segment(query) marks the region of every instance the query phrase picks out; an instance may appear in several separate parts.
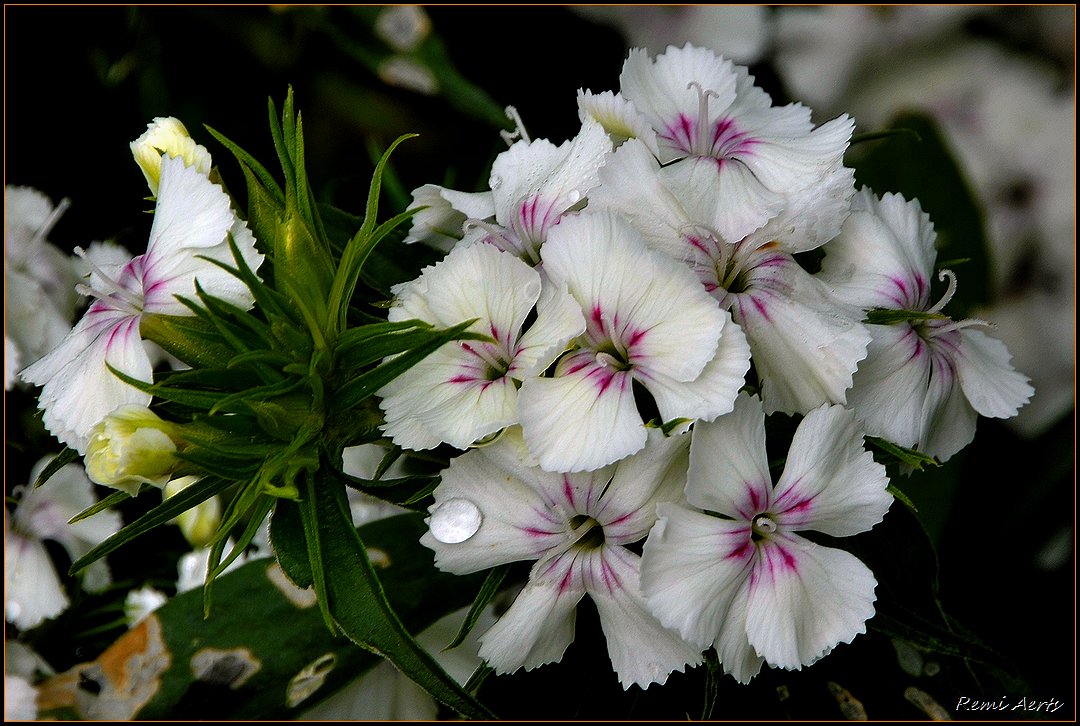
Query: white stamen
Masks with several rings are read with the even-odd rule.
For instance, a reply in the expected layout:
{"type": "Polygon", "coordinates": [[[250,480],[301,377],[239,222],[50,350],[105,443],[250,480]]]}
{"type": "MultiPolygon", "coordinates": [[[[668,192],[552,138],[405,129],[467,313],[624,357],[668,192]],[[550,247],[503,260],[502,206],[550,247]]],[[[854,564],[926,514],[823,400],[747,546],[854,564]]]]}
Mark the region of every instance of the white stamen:
{"type": "Polygon", "coordinates": [[[938,274],[938,280],[943,281],[947,276],[949,279],[949,284],[947,290],[939,301],[933,306],[925,311],[928,313],[936,313],[942,310],[955,294],[957,289],[957,279],[955,274],[949,269],[941,269],[938,274]]]}
{"type": "Polygon", "coordinates": [[[939,327],[931,327],[927,334],[933,336],[944,334],[952,331],[975,326],[980,326],[992,329],[996,327],[993,323],[984,320],[972,318],[968,318],[960,321],[954,321],[939,327]]]}
{"type": "Polygon", "coordinates": [[[708,97],[719,98],[719,94],[712,90],[704,89],[701,84],[696,81],[692,81],[687,84],[687,89],[695,89],[699,95],[699,109],[696,127],[696,139],[691,140],[692,152],[699,155],[707,155],[711,153],[712,141],[709,137],[711,126],[708,113],[708,97]]]}
{"type": "Polygon", "coordinates": [[[35,240],[44,240],[48,235],[66,210],[70,207],[71,203],[70,199],[64,197],[56,206],[36,231],[34,235],[35,240]]]}
{"type": "Polygon", "coordinates": [[[471,538],[479,529],[483,521],[483,515],[477,506],[472,502],[463,498],[452,498],[443,502],[432,512],[429,522],[429,528],[433,537],[440,542],[446,544],[455,544],[464,542],[471,538]]]}
{"type": "Polygon", "coordinates": [[[531,143],[531,140],[525,129],[523,122],[517,110],[514,106],[507,106],[505,112],[508,118],[515,123],[515,129],[513,132],[504,130],[500,131],[500,135],[509,146],[513,144],[515,140],[520,139],[527,143],[531,143]]]}
{"type": "Polygon", "coordinates": [[[752,527],[760,533],[770,534],[776,532],[777,528],[777,524],[767,515],[760,515],[754,519],[752,527]]]}
{"type": "Polygon", "coordinates": [[[144,301],[141,297],[124,288],[92,261],[81,247],[75,247],[74,252],[91,268],[92,274],[96,275],[103,283],[112,288],[112,291],[102,291],[81,283],[76,285],[75,289],[79,294],[96,298],[109,303],[118,308],[135,315],[141,314],[144,301]]]}

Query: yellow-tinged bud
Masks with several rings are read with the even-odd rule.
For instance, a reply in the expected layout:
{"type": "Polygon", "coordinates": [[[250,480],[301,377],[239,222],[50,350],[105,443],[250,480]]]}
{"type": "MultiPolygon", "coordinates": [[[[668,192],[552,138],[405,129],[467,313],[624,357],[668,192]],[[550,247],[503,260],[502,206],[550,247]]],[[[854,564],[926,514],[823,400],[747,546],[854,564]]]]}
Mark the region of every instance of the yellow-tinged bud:
{"type": "MultiPolygon", "coordinates": [[[[193,547],[198,548],[208,546],[216,533],[221,522],[222,510],[220,498],[215,495],[192,508],[185,511],[172,520],[180,529],[184,537],[193,547]]],[[[201,477],[193,476],[185,476],[170,481],[164,488],[164,497],[168,499],[198,481],[201,477]]]]}
{"type": "Polygon", "coordinates": [[[96,483],[125,491],[132,495],[137,494],[141,484],[148,483],[161,488],[167,483],[180,462],[175,456],[180,439],[178,426],[163,420],[146,407],[135,405],[124,405],[111,412],[91,430],[85,457],[87,476],[96,483]]]}
{"type": "Polygon", "coordinates": [[[156,196],[160,179],[161,161],[163,155],[182,158],[185,164],[204,174],[209,174],[212,166],[212,159],[208,150],[194,141],[188,133],[186,128],[178,119],[171,117],[157,117],[147,126],[147,131],[129,145],[132,152],[146,179],[152,194],[156,196]]]}

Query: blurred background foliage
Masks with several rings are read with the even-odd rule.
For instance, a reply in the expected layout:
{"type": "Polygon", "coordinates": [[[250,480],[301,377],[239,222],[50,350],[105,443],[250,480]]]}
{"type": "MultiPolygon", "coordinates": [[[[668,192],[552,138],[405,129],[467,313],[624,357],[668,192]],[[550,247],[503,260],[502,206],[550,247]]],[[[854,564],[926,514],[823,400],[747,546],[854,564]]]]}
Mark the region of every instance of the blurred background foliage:
{"type": "MultiPolygon", "coordinates": [[[[242,192],[242,179],[227,154],[200,125],[207,123],[268,164],[274,157],[265,113],[267,98],[281,99],[291,84],[305,119],[309,176],[321,200],[359,214],[375,160],[390,141],[404,133],[420,133],[395,153],[386,186],[386,216],[406,207],[411,189],[430,182],[470,191],[484,189],[491,161],[506,146],[497,131],[511,127],[502,108],[514,104],[532,137],[560,143],[577,131],[576,89],[615,90],[633,24],[561,7],[430,7],[423,11],[369,7],[5,7],[5,179],[73,202],[49,238],[64,249],[111,237],[138,253],[145,242],[145,185],[126,147],[155,116],[177,116],[212,153],[234,195],[242,192]]],[[[945,465],[896,481],[918,509],[915,517],[898,503],[884,522],[857,545],[889,592],[879,595],[887,606],[936,616],[927,627],[959,641],[984,643],[981,661],[896,646],[884,606],[870,633],[801,673],[766,671],[746,689],[721,677],[712,714],[718,718],[838,718],[858,714],[851,701],[860,701],[870,718],[930,718],[934,712],[907,689],[915,687],[952,711],[958,697],[1066,699],[1075,686],[1074,414],[1064,408],[1036,430],[1017,431],[997,421],[980,419],[975,442],[945,465]]],[[[920,197],[952,248],[939,259],[972,258],[957,268],[966,311],[1009,298],[989,269],[1002,261],[986,257],[986,200],[974,196],[962,162],[925,114],[899,118],[896,125],[917,130],[923,142],[905,134],[857,144],[849,161],[877,192],[893,190],[920,197]]],[[[705,667],[673,678],[667,687],[623,692],[608,667],[594,613],[583,607],[577,638],[561,664],[486,682],[479,696],[502,716],[536,718],[700,718],[706,705],[701,695],[712,682],[705,667]]],[[[122,632],[116,601],[125,588],[150,581],[167,588],[186,542],[167,527],[137,546],[110,558],[117,585],[104,595],[87,596],[34,635],[33,644],[58,671],[94,657],[122,632]]],[[[1045,61],[1063,88],[1075,83],[1053,27],[1070,19],[1029,17],[1012,8],[999,15],[972,13],[958,21],[959,31],[1045,61]]],[[[7,491],[25,482],[33,461],[55,448],[35,417],[29,392],[14,390],[5,397],[7,491]]],[[[780,32],[744,60],[777,104],[800,98],[785,82],[780,32]]],[[[429,250],[395,248],[386,251],[410,276],[435,258],[429,250]]],[[[665,10],[624,8],[633,21],[665,10]]]]}

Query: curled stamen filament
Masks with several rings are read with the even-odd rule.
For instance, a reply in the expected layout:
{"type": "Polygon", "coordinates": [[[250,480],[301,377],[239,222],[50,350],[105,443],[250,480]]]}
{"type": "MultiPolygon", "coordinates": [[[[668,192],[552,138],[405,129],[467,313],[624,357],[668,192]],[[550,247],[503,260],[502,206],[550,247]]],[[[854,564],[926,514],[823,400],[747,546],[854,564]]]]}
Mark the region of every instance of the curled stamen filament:
{"type": "Polygon", "coordinates": [[[687,84],[687,89],[695,89],[699,95],[699,107],[696,131],[696,145],[692,149],[693,153],[704,155],[711,151],[712,141],[710,137],[710,126],[708,112],[708,97],[719,98],[719,93],[710,89],[704,89],[702,85],[696,81],[692,81],[687,84]]]}
{"type": "Polygon", "coordinates": [[[949,283],[947,290],[939,301],[933,306],[925,311],[928,313],[936,313],[940,311],[945,307],[955,294],[957,289],[957,279],[955,274],[949,269],[941,269],[938,274],[938,280],[943,282],[947,276],[949,283]]]}
{"type": "Polygon", "coordinates": [[[64,197],[56,206],[36,231],[34,237],[37,240],[44,240],[66,210],[70,207],[71,203],[70,199],[64,197]]]}
{"type": "Polygon", "coordinates": [[[520,139],[527,143],[531,143],[531,140],[525,128],[522,120],[516,108],[512,105],[505,108],[505,112],[508,118],[515,123],[515,127],[514,131],[508,131],[504,130],[500,131],[500,135],[509,146],[512,145],[515,140],[520,139]]]}
{"type": "Polygon", "coordinates": [[[569,532],[570,536],[568,539],[546,553],[543,557],[539,559],[535,567],[538,570],[544,566],[565,554],[576,545],[588,534],[596,527],[601,526],[596,520],[590,517],[578,527],[569,532]]]}
{"type": "Polygon", "coordinates": [[[972,318],[968,318],[960,321],[953,321],[942,326],[929,329],[929,335],[934,336],[969,327],[980,326],[993,329],[995,327],[993,323],[984,320],[972,318]]]}
{"type": "Polygon", "coordinates": [[[142,312],[143,299],[139,296],[124,288],[114,279],[106,273],[90,259],[81,247],[77,247],[73,250],[77,256],[84,260],[91,269],[92,273],[96,275],[113,290],[106,292],[81,283],[76,286],[75,290],[80,294],[96,298],[122,308],[133,314],[138,314],[142,312]]]}

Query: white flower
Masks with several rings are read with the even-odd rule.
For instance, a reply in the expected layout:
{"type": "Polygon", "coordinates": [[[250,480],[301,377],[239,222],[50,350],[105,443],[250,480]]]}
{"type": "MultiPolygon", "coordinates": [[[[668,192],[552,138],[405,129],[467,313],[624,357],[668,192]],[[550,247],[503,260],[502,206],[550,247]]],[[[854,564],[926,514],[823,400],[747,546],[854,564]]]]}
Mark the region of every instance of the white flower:
{"type": "Polygon", "coordinates": [[[554,377],[525,379],[520,392],[521,423],[529,449],[545,469],[552,471],[579,471],[599,468],[640,450],[646,442],[646,428],[638,407],[646,401],[633,388],[638,382],[653,400],[663,422],[679,418],[711,419],[729,411],[749,365],[749,350],[742,332],[708,295],[685,267],[647,248],[637,231],[614,214],[584,214],[568,217],[552,230],[543,252],[543,266],[551,284],[567,288],[586,319],[586,329],[555,367],[554,377]]]}
{"type": "Polygon", "coordinates": [[[602,184],[591,196],[590,207],[613,210],[627,217],[639,229],[649,246],[690,267],[707,290],[734,319],[747,336],[767,412],[804,413],[824,403],[843,403],[858,362],[865,357],[870,335],[858,321],[862,311],[835,298],[825,284],[799,267],[791,254],[816,248],[839,231],[848,213],[849,196],[854,192],[849,170],[840,167],[825,188],[789,197],[788,206],[761,229],[737,241],[727,240],[714,228],[716,204],[704,181],[696,194],[674,189],[665,178],[660,165],[640,140],[629,140],[619,148],[600,174],[602,184]]]}
{"type": "Polygon", "coordinates": [[[596,472],[578,474],[556,474],[543,471],[527,453],[517,431],[512,429],[494,445],[469,452],[451,462],[435,492],[428,531],[420,541],[435,551],[437,567],[460,575],[515,561],[536,560],[528,582],[508,611],[481,638],[480,655],[500,674],[558,661],[574,637],[574,615],[578,602],[588,594],[597,607],[613,667],[624,687],[665,682],[671,671],[699,662],[699,653],[647,614],[638,586],[639,557],[625,547],[643,538],[655,520],[655,502],[678,498],[685,479],[687,436],[665,438],[656,430],[650,445],[639,454],[596,472]]]}
{"type": "MultiPolygon", "coordinates": [[[[430,203],[432,193],[436,191],[456,210],[465,216],[461,219],[468,228],[462,239],[463,246],[484,242],[511,253],[533,266],[540,261],[540,250],[550,231],[568,211],[583,205],[588,193],[597,183],[597,174],[611,150],[611,143],[605,130],[594,120],[585,118],[579,135],[557,147],[545,139],[518,141],[494,160],[490,180],[490,211],[487,196],[461,194],[429,185],[419,190],[430,203]]],[[[446,212],[443,206],[436,204],[437,213],[433,212],[415,224],[409,237],[426,238],[432,236],[416,229],[417,225],[432,225],[431,219],[445,223],[459,218],[446,212]]]]}
{"type": "Polygon", "coordinates": [[[442,261],[424,271],[418,279],[395,288],[396,300],[388,315],[391,321],[418,319],[443,328],[476,319],[469,331],[491,336],[493,343],[475,340],[447,343],[379,391],[386,420],[385,431],[397,444],[409,449],[429,449],[445,442],[462,449],[519,421],[518,388],[522,380],[541,373],[565,348],[569,340],[585,329],[582,315],[567,293],[551,286],[543,292],[540,274],[516,257],[484,244],[456,249],[442,261]],[[535,306],[537,316],[528,329],[522,329],[535,306]]]}
{"type": "MultiPolygon", "coordinates": [[[[37,359],[59,344],[70,331],[78,295],[74,292],[76,272],[72,258],[47,241],[46,237],[68,205],[66,200],[55,206],[44,194],[32,188],[7,186],[5,190],[5,351],[10,350],[23,365],[37,359]]],[[[18,380],[18,376],[5,374],[5,388],[10,389],[18,380]]],[[[15,365],[5,352],[5,365],[15,365]]]]}
{"type": "MultiPolygon", "coordinates": [[[[70,603],[42,540],[52,540],[63,546],[74,561],[121,528],[120,513],[105,511],[74,524],[67,521],[96,502],[92,484],[78,464],[69,464],[63,467],[43,486],[35,488],[33,483],[52,457],[48,456],[37,462],[31,473],[30,486],[15,489],[22,494],[10,519],[5,508],[5,619],[22,630],[32,628],[64,611],[70,603]]],[[[98,560],[85,571],[83,584],[89,591],[99,590],[109,583],[109,570],[104,560],[98,560]]]]}
{"type": "Polygon", "coordinates": [[[129,591],[124,602],[124,612],[128,627],[132,628],[169,600],[168,596],[162,592],[149,586],[129,591]]]}
{"type": "Polygon", "coordinates": [[[162,161],[163,157],[182,159],[183,163],[204,175],[208,175],[212,167],[212,158],[207,149],[192,140],[184,124],[174,117],[157,117],[147,125],[147,131],[129,145],[136,161],[143,173],[152,194],[157,196],[160,182],[162,161]]]}
{"type": "Polygon", "coordinates": [[[818,545],[797,533],[812,529],[839,538],[868,530],[881,521],[891,502],[884,470],[863,447],[862,434],[850,412],[838,406],[816,408],[803,419],[793,438],[782,477],[772,486],[765,446],[764,414],[760,400],[742,394],[732,414],[711,423],[696,423],[693,433],[686,496],[691,505],[721,517],[669,503],[658,504],[659,520],[647,539],[642,560],[642,586],[650,610],[667,626],[676,629],[688,642],[704,647],[715,645],[724,669],[744,684],[759,672],[762,662],[785,669],[801,669],[865,630],[865,623],[874,613],[876,579],[862,562],[846,551],[818,545]]]}
{"type": "MultiPolygon", "coordinates": [[[[873,336],[867,357],[855,375],[848,401],[869,433],[945,460],[967,445],[974,437],[977,415],[1009,419],[1034,394],[1026,378],[1013,370],[1008,350],[1001,342],[969,326],[987,324],[978,320],[955,321],[932,318],[901,321],[890,325],[867,325],[873,336]]],[[[955,276],[947,270],[941,274],[950,278],[950,289],[940,301],[931,305],[930,282],[936,257],[934,229],[916,200],[908,203],[900,195],[886,194],[879,200],[866,188],[854,199],[853,210],[841,234],[827,245],[821,273],[844,299],[866,310],[874,309],[939,314],[955,290],[955,276]]]]}
{"type": "Polygon", "coordinates": [[[5,674],[4,706],[5,712],[5,722],[12,721],[32,721],[37,720],[38,711],[37,704],[37,690],[27,679],[19,676],[5,674]]]}
{"type": "MultiPolygon", "coordinates": [[[[768,95],[757,87],[745,69],[715,55],[711,50],[687,45],[681,49],[672,47],[652,61],[643,49],[631,49],[620,76],[621,94],[656,133],[658,160],[666,165],[660,174],[677,196],[703,197],[711,203],[713,212],[705,222],[727,240],[736,241],[764,225],[788,206],[790,196],[811,193],[837,175],[854,124],[845,115],[814,129],[808,109],[797,104],[774,108],[768,95]]],[[[640,120],[626,119],[620,127],[639,128],[640,120]]]]}
{"type": "Polygon", "coordinates": [[[233,264],[227,238],[231,234],[249,267],[256,269],[262,259],[245,224],[236,218],[224,191],[181,159],[165,157],[161,164],[161,181],[147,252],[131,260],[114,276],[99,268],[82,290],[98,298],[59,346],[22,372],[23,380],[44,387],[39,397],[46,427],[61,441],[83,454],[91,427],[122,404],[148,405],[151,396],[125,383],[110,372],[106,363],[134,378],[149,382],[152,363],[138,331],[143,313],[190,315],[190,311],[175,295],[195,296],[195,280],[209,293],[247,309],[254,301],[245,284],[203,257],[233,264]]]}

